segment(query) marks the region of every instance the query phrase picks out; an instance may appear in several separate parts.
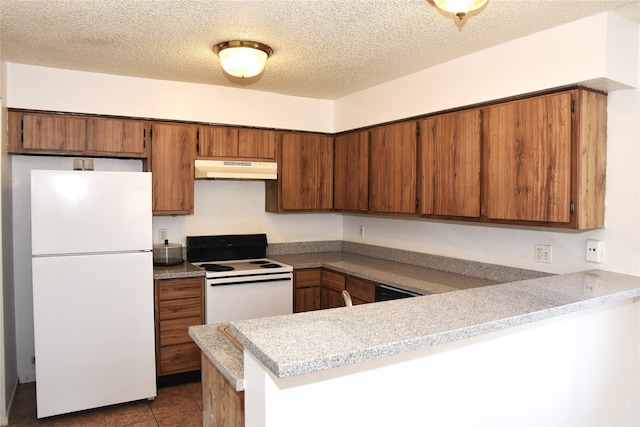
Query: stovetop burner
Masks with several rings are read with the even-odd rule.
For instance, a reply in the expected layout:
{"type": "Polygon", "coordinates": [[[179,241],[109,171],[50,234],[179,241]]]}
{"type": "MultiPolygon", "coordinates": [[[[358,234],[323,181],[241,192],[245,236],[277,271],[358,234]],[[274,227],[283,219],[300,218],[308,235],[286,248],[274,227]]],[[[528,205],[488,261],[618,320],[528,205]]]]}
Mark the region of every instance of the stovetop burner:
{"type": "Polygon", "coordinates": [[[229,265],[225,265],[210,263],[205,263],[199,265],[203,268],[207,271],[220,272],[230,271],[234,270],[234,267],[229,265]]]}
{"type": "Polygon", "coordinates": [[[280,268],[281,266],[281,265],[273,263],[267,263],[259,265],[261,266],[259,267],[263,268],[280,268]]]}

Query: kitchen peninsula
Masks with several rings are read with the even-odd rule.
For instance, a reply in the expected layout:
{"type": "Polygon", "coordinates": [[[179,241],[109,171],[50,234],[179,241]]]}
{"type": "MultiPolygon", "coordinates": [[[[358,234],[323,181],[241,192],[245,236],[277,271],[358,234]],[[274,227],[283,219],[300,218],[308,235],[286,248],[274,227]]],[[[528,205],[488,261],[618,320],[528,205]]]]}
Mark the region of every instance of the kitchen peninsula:
{"type": "MultiPolygon", "coordinates": [[[[537,278],[401,300],[267,318],[231,322],[230,329],[244,347],[244,370],[236,388],[244,388],[246,425],[286,426],[291,425],[459,425],[482,424],[501,425],[638,424],[640,277],[594,270],[585,272],[537,278]]],[[[192,327],[190,333],[205,355],[211,358],[215,326],[192,327]]],[[[226,346],[227,353],[240,351],[226,346]]]]}

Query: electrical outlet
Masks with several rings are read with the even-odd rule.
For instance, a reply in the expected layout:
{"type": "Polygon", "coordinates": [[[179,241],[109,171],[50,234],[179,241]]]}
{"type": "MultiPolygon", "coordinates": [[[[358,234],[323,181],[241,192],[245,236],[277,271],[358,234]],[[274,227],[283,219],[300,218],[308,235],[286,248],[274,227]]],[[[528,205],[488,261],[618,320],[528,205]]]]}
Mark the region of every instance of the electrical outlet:
{"type": "Polygon", "coordinates": [[[602,262],[602,258],[603,242],[598,240],[587,240],[586,247],[586,261],[600,263],[602,262]]]}
{"type": "Polygon", "coordinates": [[[166,240],[168,240],[167,237],[167,229],[165,228],[161,228],[160,230],[159,228],[159,233],[160,241],[163,242],[166,240]]]}
{"type": "Polygon", "coordinates": [[[362,238],[364,237],[364,226],[359,226],[359,237],[362,238]]]}
{"type": "Polygon", "coordinates": [[[552,245],[547,245],[535,244],[535,262],[546,263],[551,264],[552,260],[552,245]]]}

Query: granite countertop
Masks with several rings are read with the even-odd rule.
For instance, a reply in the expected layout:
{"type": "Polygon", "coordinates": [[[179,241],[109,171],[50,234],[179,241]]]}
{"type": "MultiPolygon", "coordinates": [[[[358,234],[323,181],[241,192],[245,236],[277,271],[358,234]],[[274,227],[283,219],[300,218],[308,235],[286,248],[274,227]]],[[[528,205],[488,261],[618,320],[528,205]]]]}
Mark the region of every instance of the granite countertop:
{"type": "Polygon", "coordinates": [[[186,261],[181,264],[173,266],[153,266],[153,276],[154,280],[167,279],[183,278],[205,276],[206,272],[202,269],[193,265],[186,261]]]}
{"type": "Polygon", "coordinates": [[[606,303],[640,296],[640,277],[597,270],[589,271],[467,289],[461,292],[445,292],[427,296],[287,315],[230,322],[230,330],[244,346],[278,377],[284,378],[362,362],[496,331],[594,307],[606,303]]]}
{"type": "Polygon", "coordinates": [[[411,291],[423,295],[453,291],[496,284],[497,282],[492,280],[455,273],[372,257],[343,252],[329,252],[327,253],[317,253],[271,256],[274,260],[291,265],[296,269],[323,267],[361,278],[411,291]]]}
{"type": "Polygon", "coordinates": [[[244,377],[243,352],[228,341],[228,340],[218,328],[221,325],[215,324],[209,325],[189,326],[189,334],[196,343],[230,384],[237,391],[244,391],[244,377]]]}

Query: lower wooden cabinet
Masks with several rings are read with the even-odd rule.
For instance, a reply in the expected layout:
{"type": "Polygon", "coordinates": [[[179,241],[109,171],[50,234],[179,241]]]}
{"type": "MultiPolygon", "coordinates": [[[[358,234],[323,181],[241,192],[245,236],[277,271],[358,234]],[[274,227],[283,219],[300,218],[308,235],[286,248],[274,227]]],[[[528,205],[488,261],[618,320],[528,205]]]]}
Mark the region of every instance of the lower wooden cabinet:
{"type": "Polygon", "coordinates": [[[202,354],[202,383],[203,427],[244,427],[245,423],[244,410],[244,391],[237,391],[218,370],[209,359],[206,355],[202,354]]]}
{"type": "Polygon", "coordinates": [[[378,283],[348,275],[346,278],[346,289],[349,293],[351,297],[353,305],[375,302],[375,290],[378,283]]]}
{"type": "Polygon", "coordinates": [[[293,304],[295,313],[316,310],[320,309],[321,279],[321,268],[294,270],[294,302],[293,304]]]}
{"type": "Polygon", "coordinates": [[[190,337],[188,333],[188,327],[191,326],[204,324],[204,277],[183,278],[155,280],[155,321],[156,343],[156,372],[158,376],[188,372],[200,369],[200,350],[190,337]]]}
{"type": "Polygon", "coordinates": [[[342,295],[342,291],[345,290],[345,286],[346,278],[344,274],[331,271],[330,270],[322,269],[321,276],[321,308],[323,309],[340,307],[344,307],[344,300],[342,295]]]}

